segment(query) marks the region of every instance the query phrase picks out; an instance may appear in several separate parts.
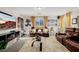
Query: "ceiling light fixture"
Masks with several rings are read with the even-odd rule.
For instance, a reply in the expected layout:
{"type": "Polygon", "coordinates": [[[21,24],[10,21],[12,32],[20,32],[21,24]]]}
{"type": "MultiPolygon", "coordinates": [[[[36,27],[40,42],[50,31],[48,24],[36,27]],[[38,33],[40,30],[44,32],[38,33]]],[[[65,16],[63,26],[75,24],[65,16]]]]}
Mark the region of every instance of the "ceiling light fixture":
{"type": "Polygon", "coordinates": [[[41,7],[37,7],[38,11],[39,10],[43,9],[41,7]]]}

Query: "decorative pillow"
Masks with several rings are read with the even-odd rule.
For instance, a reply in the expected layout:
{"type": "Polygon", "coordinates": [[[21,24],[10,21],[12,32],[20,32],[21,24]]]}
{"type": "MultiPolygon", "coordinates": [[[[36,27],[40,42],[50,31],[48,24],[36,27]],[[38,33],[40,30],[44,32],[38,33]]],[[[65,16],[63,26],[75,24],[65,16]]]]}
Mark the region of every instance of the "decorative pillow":
{"type": "Polygon", "coordinates": [[[65,34],[68,36],[71,34],[67,33],[65,34]]]}
{"type": "Polygon", "coordinates": [[[73,36],[77,36],[79,34],[76,33],[74,34],[73,35],[73,36]]]}
{"type": "Polygon", "coordinates": [[[70,33],[67,32],[66,34],[67,38],[66,36],[67,39],[71,38],[71,37],[70,33]]]}
{"type": "Polygon", "coordinates": [[[38,33],[41,33],[41,30],[39,28],[38,33]]]}
{"type": "Polygon", "coordinates": [[[67,34],[66,32],[67,37],[71,37],[71,34],[67,32],[67,34]]]}

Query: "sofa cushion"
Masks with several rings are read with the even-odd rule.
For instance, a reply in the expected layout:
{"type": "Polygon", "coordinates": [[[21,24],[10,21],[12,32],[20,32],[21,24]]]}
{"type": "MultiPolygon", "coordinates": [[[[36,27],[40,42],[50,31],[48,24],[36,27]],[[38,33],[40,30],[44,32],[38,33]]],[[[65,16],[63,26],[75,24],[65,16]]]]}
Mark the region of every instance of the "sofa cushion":
{"type": "Polygon", "coordinates": [[[66,39],[74,40],[75,41],[79,42],[79,36],[73,36],[71,37],[67,37],[66,39]]]}
{"type": "Polygon", "coordinates": [[[79,51],[79,42],[73,40],[67,39],[66,38],[63,42],[66,47],[71,51],[75,51],[73,52],[79,51]]]}

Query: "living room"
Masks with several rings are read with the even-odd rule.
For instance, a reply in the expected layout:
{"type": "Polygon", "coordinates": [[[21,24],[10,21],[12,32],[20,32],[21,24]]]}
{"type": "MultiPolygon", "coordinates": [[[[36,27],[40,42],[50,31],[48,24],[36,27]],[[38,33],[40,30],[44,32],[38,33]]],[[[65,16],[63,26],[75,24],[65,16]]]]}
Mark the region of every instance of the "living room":
{"type": "MultiPolygon", "coordinates": [[[[1,30],[9,30],[7,29],[11,30],[9,32],[11,31],[11,34],[7,34],[7,37],[8,39],[4,38],[3,40],[3,37],[6,37],[6,34],[5,36],[3,32],[1,35],[1,42],[4,40],[5,43],[7,41],[6,47],[5,48],[1,48],[0,52],[1,51],[10,52],[41,52],[39,51],[46,52],[70,52],[70,51],[74,52],[79,51],[79,44],[78,40],[79,30],[79,8],[75,7],[5,7],[7,8],[3,7],[0,7],[1,8],[0,10],[2,15],[0,15],[1,19],[0,21],[1,27],[0,31],[1,30]],[[33,41],[37,42],[35,38],[39,36],[41,39],[41,41],[39,41],[43,44],[41,45],[38,43],[34,43],[34,47],[31,47],[31,45],[33,42],[33,41]],[[9,21],[7,25],[8,25],[8,28],[3,24],[7,22],[7,21],[9,21]],[[74,39],[78,41],[77,42],[75,41],[74,40],[74,39]],[[11,26],[10,27],[9,25],[13,25],[11,26]],[[4,16],[7,15],[9,16],[4,16]],[[74,38],[73,40],[71,39],[74,38]],[[6,22],[4,22],[5,20],[6,22]],[[10,39],[11,38],[13,39],[10,39]]],[[[1,44],[3,43],[0,43],[1,44]]]]}

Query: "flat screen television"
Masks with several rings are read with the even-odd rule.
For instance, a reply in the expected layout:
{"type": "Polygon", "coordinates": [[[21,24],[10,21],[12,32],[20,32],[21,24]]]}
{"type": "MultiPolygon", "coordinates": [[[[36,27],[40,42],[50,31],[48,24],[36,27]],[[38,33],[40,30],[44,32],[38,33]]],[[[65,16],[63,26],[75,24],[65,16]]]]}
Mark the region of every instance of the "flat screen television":
{"type": "Polygon", "coordinates": [[[17,19],[13,16],[11,16],[9,15],[4,13],[0,13],[0,30],[3,30],[12,29],[16,28],[16,23],[15,19],[17,19]]]}

